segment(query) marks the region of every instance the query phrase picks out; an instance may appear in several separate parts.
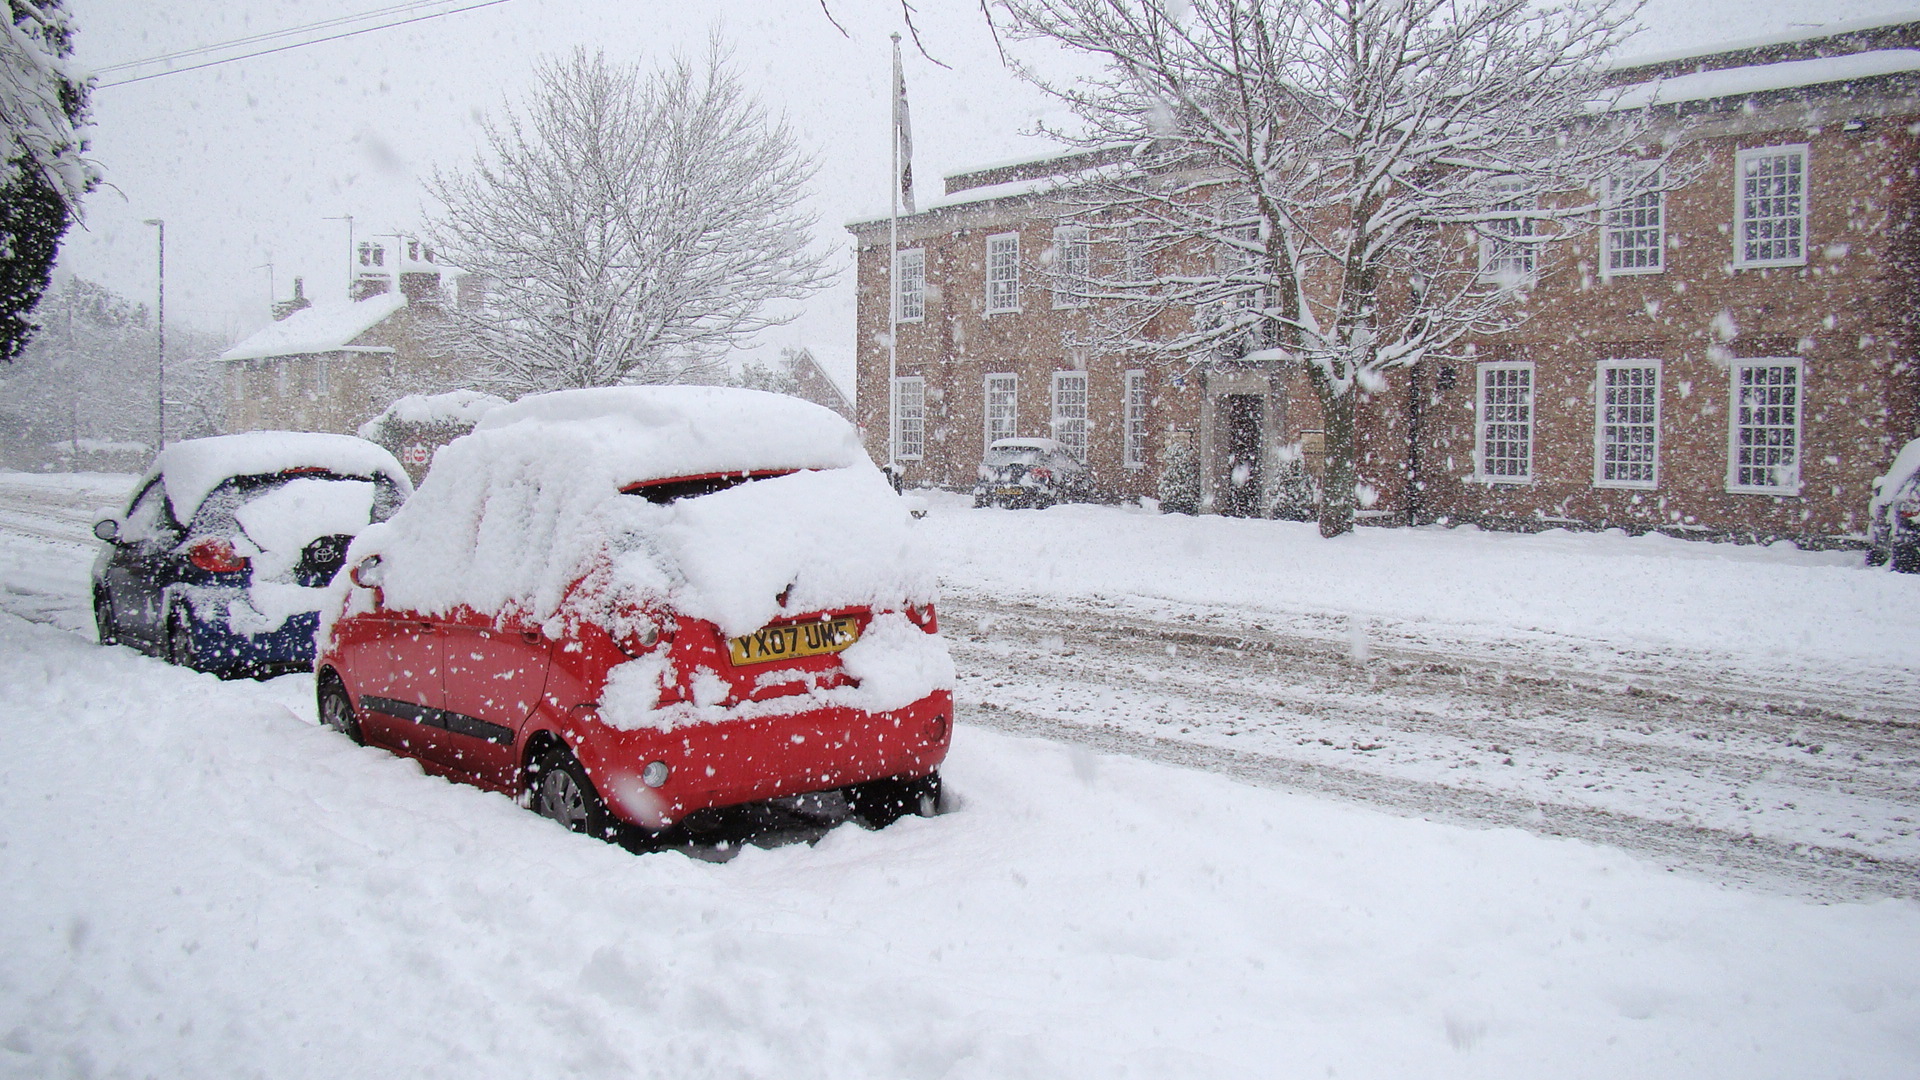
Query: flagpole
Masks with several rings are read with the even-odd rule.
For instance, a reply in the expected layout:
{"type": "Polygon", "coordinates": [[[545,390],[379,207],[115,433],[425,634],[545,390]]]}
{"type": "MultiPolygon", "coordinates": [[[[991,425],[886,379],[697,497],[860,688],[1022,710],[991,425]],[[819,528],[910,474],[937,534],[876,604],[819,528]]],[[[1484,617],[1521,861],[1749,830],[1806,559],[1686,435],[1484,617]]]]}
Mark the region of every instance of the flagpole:
{"type": "Polygon", "coordinates": [[[896,397],[897,383],[898,286],[897,279],[898,225],[900,193],[900,175],[899,88],[902,82],[900,47],[901,34],[896,32],[891,35],[892,46],[893,78],[889,93],[889,133],[891,149],[889,247],[888,282],[888,375],[887,392],[888,414],[888,474],[898,486],[897,445],[899,428],[896,397]]]}

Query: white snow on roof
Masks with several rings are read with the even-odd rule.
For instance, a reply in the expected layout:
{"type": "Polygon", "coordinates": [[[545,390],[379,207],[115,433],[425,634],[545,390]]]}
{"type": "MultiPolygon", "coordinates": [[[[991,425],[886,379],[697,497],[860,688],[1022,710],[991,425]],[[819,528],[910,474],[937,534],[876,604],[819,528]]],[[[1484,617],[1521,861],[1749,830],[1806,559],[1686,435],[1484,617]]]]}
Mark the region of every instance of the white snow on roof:
{"type": "Polygon", "coordinates": [[[476,424],[492,411],[508,404],[504,398],[478,391],[462,389],[434,395],[407,395],[395,400],[381,413],[360,427],[358,432],[361,438],[376,439],[383,424],[390,422],[419,425],[453,424],[476,424]]]}
{"type": "Polygon", "coordinates": [[[229,477],[274,474],[296,468],[319,467],[344,475],[370,477],[383,474],[391,478],[404,494],[413,490],[406,472],[388,451],[372,443],[347,435],[305,432],[266,431],[188,440],[171,444],[158,455],[135,490],[143,490],[150,479],[162,476],[176,521],[188,523],[207,495],[229,477]]]}
{"type": "Polygon", "coordinates": [[[314,305],[261,329],[221,355],[218,359],[232,361],[320,353],[345,349],[356,338],[406,306],[405,295],[397,291],[389,291],[354,302],[335,302],[314,305]]]}
{"type": "Polygon", "coordinates": [[[1884,16],[1822,25],[1806,26],[1790,31],[1652,52],[1623,55],[1608,66],[1617,69],[1628,69],[1715,55],[1797,43],[1862,31],[1920,21],[1920,10],[1897,16],[1884,16]]]}
{"type": "Polygon", "coordinates": [[[1770,91],[1806,87],[1920,70],[1920,50],[1904,49],[1871,51],[1842,56],[1706,71],[1626,87],[1613,107],[1617,109],[1639,108],[1647,105],[1706,100],[1770,91]]]}

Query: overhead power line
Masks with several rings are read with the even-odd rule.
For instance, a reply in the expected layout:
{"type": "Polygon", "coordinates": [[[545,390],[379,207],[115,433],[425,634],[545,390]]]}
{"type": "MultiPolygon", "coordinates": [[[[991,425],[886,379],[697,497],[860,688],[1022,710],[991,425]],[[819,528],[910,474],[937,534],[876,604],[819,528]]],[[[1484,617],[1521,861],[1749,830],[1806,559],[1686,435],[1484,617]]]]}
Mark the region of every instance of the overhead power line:
{"type": "MultiPolygon", "coordinates": [[[[286,38],[347,26],[372,19],[404,14],[446,3],[450,0],[415,0],[351,16],[344,16],[286,29],[259,34],[136,61],[131,61],[100,68],[99,73],[123,71],[236,48],[247,48],[286,38]]],[[[190,65],[99,83],[98,88],[119,86],[194,71],[368,33],[499,5],[510,0],[480,0],[464,6],[419,14],[287,43],[190,65]]]]}

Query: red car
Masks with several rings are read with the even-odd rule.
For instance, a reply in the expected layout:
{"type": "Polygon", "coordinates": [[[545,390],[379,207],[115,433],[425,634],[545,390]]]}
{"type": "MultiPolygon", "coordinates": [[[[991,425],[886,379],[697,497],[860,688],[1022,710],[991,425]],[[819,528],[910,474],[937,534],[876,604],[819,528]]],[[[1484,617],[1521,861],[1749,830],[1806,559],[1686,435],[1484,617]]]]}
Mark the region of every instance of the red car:
{"type": "Polygon", "coordinates": [[[921,558],[908,509],[860,448],[853,428],[827,409],[773,394],[713,387],[631,387],[541,394],[500,409],[437,454],[427,481],[391,521],[362,532],[348,553],[338,616],[321,628],[316,687],[322,721],[354,737],[418,759],[430,772],[523,797],[531,807],[579,832],[643,838],[743,803],[838,791],[852,813],[877,828],[906,813],[933,813],[951,733],[953,668],[933,614],[934,577],[921,558]]]}

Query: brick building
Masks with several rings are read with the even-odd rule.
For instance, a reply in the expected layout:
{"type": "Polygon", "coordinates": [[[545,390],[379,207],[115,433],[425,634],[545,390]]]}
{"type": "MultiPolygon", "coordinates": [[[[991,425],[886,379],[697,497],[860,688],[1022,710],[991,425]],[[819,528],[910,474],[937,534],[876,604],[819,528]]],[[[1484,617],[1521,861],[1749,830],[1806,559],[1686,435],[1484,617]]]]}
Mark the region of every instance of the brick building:
{"type": "MultiPolygon", "coordinates": [[[[1394,522],[1467,521],[1509,527],[1564,525],[1825,541],[1862,532],[1869,485],[1904,441],[1920,433],[1920,379],[1913,323],[1920,255],[1914,218],[1920,174],[1920,22],[1903,22],[1640,61],[1616,72],[1623,85],[1659,84],[1655,118],[1677,146],[1670,163],[1685,185],[1615,203],[1601,229],[1563,245],[1527,273],[1519,328],[1473,341],[1459,358],[1404,369],[1361,410],[1358,469],[1367,517],[1394,522]]],[[[1084,155],[949,176],[943,203],[900,220],[899,451],[907,481],[962,488],[993,437],[1049,435],[1081,450],[1102,491],[1119,499],[1155,494],[1157,478],[1178,457],[1198,460],[1202,509],[1230,513],[1273,513],[1282,470],[1318,471],[1318,407],[1302,376],[1229,361],[1173,366],[1075,350],[1094,311],[1058,286],[1092,251],[1059,187],[1103,160],[1084,155]]],[[[857,408],[876,460],[887,457],[887,221],[858,222],[857,408]]]]}
{"type": "Polygon", "coordinates": [[[389,237],[358,244],[358,267],[348,301],[318,304],[307,301],[297,280],[294,299],[273,305],[276,321],[219,355],[227,390],[226,431],[277,429],[351,433],[402,394],[435,392],[463,386],[468,369],[437,340],[446,302],[474,302],[466,279],[433,259],[433,253],[411,238],[389,237]]]}

